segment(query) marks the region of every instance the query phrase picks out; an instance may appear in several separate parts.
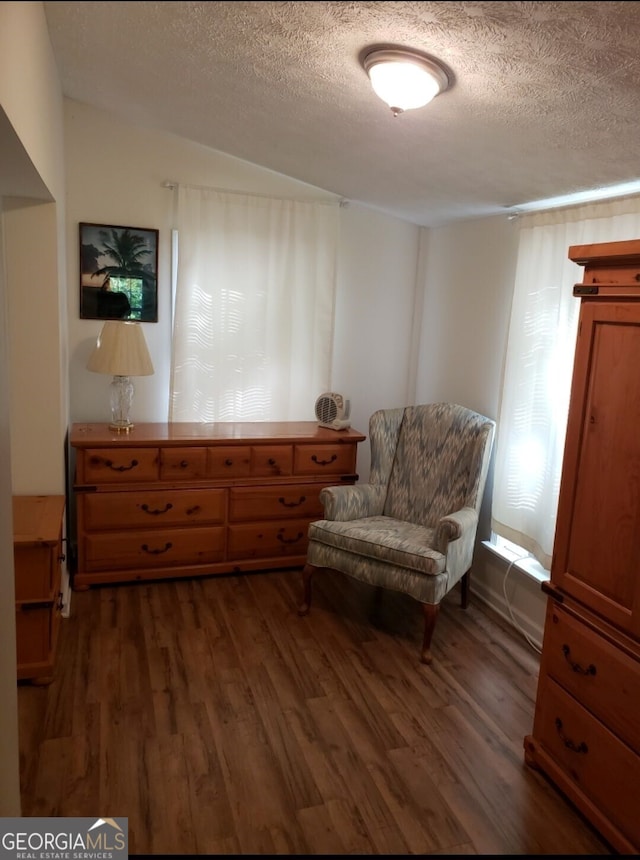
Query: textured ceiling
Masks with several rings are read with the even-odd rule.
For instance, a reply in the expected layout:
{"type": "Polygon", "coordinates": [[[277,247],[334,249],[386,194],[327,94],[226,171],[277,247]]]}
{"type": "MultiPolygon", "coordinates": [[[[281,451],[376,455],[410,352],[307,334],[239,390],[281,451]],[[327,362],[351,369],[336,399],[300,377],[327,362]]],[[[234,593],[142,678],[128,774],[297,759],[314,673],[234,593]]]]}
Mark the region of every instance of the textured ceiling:
{"type": "Polygon", "coordinates": [[[640,178],[640,2],[125,2],[43,2],[65,96],[113,112],[134,123],[175,134],[427,227],[494,213],[525,202],[640,178]],[[373,92],[358,59],[363,49],[376,43],[412,47],[439,58],[452,72],[453,86],[427,106],[395,117],[373,92]]]}

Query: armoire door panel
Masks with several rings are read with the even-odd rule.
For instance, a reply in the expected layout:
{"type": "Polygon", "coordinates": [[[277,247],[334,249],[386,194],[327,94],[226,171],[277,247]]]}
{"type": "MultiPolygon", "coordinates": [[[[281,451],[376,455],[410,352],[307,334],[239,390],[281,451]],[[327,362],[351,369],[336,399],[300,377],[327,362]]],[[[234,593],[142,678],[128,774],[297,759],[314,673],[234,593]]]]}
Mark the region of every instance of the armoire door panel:
{"type": "Polygon", "coordinates": [[[590,368],[583,408],[572,413],[567,431],[568,446],[574,439],[573,457],[568,447],[564,480],[574,491],[563,496],[571,502],[559,511],[555,554],[555,579],[562,582],[562,587],[592,608],[603,611],[625,630],[638,630],[640,623],[634,603],[636,590],[636,572],[640,566],[640,372],[640,309],[634,304],[614,305],[606,303],[590,305],[583,313],[575,365],[590,368]]]}

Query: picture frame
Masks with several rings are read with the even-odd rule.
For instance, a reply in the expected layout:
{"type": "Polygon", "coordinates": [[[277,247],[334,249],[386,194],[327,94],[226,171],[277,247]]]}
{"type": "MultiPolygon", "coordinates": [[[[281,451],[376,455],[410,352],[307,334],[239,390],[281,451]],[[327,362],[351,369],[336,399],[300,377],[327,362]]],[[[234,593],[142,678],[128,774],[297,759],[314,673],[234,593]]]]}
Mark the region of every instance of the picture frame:
{"type": "Polygon", "coordinates": [[[158,255],[159,233],[158,229],[118,226],[79,222],[80,319],[119,319],[143,322],[158,322],[158,255]]]}

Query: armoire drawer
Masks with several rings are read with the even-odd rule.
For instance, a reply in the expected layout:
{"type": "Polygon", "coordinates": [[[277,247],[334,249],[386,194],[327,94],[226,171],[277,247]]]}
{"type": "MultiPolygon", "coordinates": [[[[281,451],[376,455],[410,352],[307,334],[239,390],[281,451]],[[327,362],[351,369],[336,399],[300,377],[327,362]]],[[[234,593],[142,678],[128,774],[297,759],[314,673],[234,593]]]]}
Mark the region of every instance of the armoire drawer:
{"type": "Polygon", "coordinates": [[[319,498],[323,484],[301,484],[294,485],[243,487],[235,487],[230,490],[229,521],[258,521],[275,518],[279,519],[297,517],[320,518],[324,510],[319,498]]]}
{"type": "Polygon", "coordinates": [[[172,490],[159,489],[143,491],[86,493],[80,496],[84,528],[91,531],[117,529],[163,528],[191,524],[224,523],[226,504],[226,489],[194,489],[172,490]]]}
{"type": "Polygon", "coordinates": [[[86,570],[91,572],[100,570],[181,566],[220,562],[224,558],[225,528],[221,526],[123,532],[116,536],[112,533],[90,533],[84,537],[82,559],[86,570]]]}
{"type": "Polygon", "coordinates": [[[574,696],[609,728],[615,732],[640,755],[640,664],[591,628],[567,612],[556,603],[549,601],[545,629],[545,643],[542,670],[574,696]]]}
{"type": "Polygon", "coordinates": [[[539,699],[536,715],[536,738],[543,748],[567,775],[568,779],[623,833],[632,844],[640,845],[640,818],[638,802],[638,788],[640,784],[640,758],[589,711],[552,680],[548,680],[539,699]]]}

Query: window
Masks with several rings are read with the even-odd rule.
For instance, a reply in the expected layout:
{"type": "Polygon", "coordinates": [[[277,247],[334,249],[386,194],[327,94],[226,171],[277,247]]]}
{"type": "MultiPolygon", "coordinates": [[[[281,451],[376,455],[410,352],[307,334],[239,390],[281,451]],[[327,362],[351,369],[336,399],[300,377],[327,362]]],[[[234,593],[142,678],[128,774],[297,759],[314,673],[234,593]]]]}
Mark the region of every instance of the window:
{"type": "Polygon", "coordinates": [[[329,387],[332,355],[338,219],[338,203],[287,200],[180,186],[178,192],[176,286],[170,404],[170,421],[313,420],[316,395],[329,387]]]}
{"type": "Polygon", "coordinates": [[[582,280],[583,269],[568,259],[568,248],[574,245],[639,238],[640,234],[640,198],[636,197],[528,215],[522,218],[502,395],[497,430],[492,517],[492,529],[499,538],[533,556],[544,569],[550,569],[560,482],[579,306],[579,300],[573,296],[573,285],[582,280]]]}

